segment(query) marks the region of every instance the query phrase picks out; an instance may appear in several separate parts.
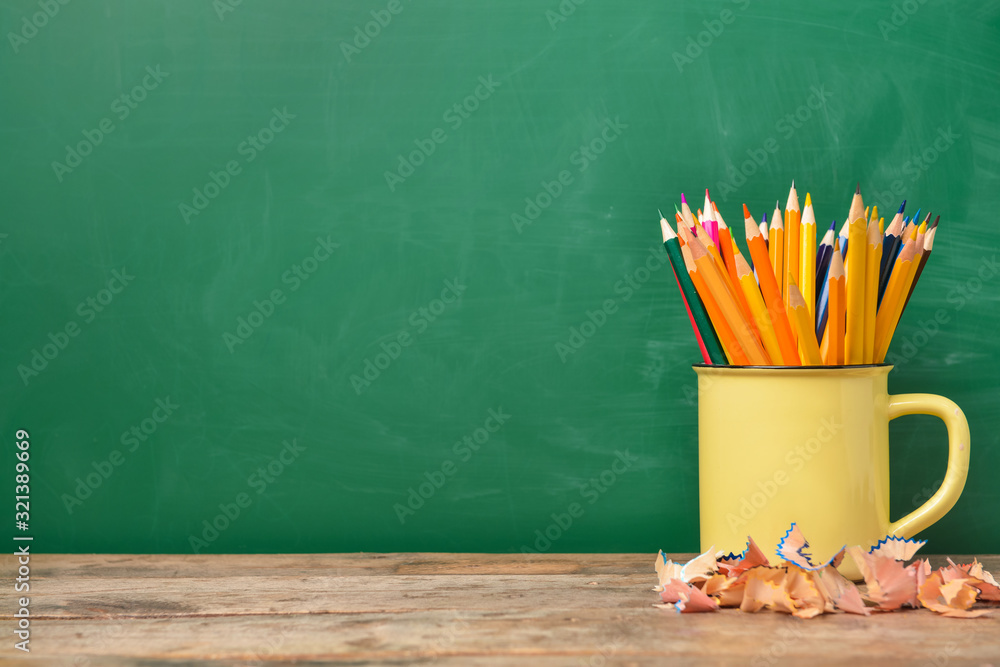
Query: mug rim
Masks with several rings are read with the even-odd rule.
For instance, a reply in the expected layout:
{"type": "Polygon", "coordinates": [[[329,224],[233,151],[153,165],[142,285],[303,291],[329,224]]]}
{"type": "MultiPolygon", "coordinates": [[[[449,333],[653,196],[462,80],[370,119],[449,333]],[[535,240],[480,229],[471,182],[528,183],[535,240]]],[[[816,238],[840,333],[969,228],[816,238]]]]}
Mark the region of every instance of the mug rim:
{"type": "Polygon", "coordinates": [[[883,363],[842,365],[814,365],[796,366],[774,365],[742,365],[712,364],[700,363],[692,364],[692,368],[751,370],[839,370],[850,369],[883,368],[887,367],[891,368],[893,364],[882,362],[883,363]]]}

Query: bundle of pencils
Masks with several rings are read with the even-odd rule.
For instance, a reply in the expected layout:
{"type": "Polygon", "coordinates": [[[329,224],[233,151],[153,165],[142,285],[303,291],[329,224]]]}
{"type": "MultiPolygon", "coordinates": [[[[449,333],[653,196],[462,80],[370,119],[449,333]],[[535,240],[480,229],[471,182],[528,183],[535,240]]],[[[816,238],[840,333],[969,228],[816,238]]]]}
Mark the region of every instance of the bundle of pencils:
{"type": "Polygon", "coordinates": [[[817,247],[816,220],[811,197],[807,192],[802,211],[793,181],[783,214],[777,201],[768,227],[766,214],[758,224],[744,203],[742,212],[749,259],[743,256],[734,236],[706,189],[704,207],[694,215],[683,193],[675,215],[676,231],[661,214],[663,240],[705,364],[719,365],[762,365],[785,366],[851,365],[883,363],[894,332],[931,253],[939,217],[930,223],[930,213],[920,222],[919,210],[912,220],[904,216],[905,200],[887,227],[876,206],[866,210],[858,185],[839,235],[835,236],[836,220],[831,224],[817,247]]]}

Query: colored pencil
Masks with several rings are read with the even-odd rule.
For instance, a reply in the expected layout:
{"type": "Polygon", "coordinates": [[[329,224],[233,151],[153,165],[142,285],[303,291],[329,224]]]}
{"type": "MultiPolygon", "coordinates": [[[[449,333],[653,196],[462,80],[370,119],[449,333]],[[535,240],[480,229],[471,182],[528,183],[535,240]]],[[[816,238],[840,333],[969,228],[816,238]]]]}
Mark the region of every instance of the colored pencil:
{"type": "Polygon", "coordinates": [[[707,294],[698,293],[706,302],[711,300],[716,303],[733,337],[727,341],[727,347],[737,358],[742,365],[768,365],[770,361],[760,343],[753,334],[750,326],[742,314],[735,300],[726,285],[726,280],[716,265],[711,259],[705,246],[698,238],[694,238],[690,245],[692,260],[696,267],[696,272],[701,278],[707,290],[707,294]]]}
{"type": "Polygon", "coordinates": [[[730,347],[730,342],[736,342],[717,304],[712,299],[701,296],[708,294],[708,289],[702,277],[698,275],[696,266],[692,258],[690,245],[681,246],[683,260],[685,268],[708,315],[712,327],[716,334],[725,357],[727,364],[739,363],[738,358],[745,360],[745,355],[737,357],[730,347]]]}
{"type": "Polygon", "coordinates": [[[873,363],[875,334],[878,294],[879,272],[882,248],[883,236],[879,231],[877,220],[873,217],[869,223],[867,231],[867,247],[865,257],[865,268],[863,328],[863,356],[862,363],[869,364],[873,363]]]}
{"type": "Polygon", "coordinates": [[[681,193],[681,199],[682,203],[680,211],[686,225],[689,230],[694,230],[697,221],[692,212],[688,204],[684,193],[681,193]]]}
{"type": "Polygon", "coordinates": [[[710,236],[716,245],[720,245],[719,231],[717,221],[709,194],[709,191],[706,187],[703,212],[706,222],[706,228],[710,236]]]}
{"type": "Polygon", "coordinates": [[[789,302],[788,288],[790,278],[798,281],[799,271],[800,239],[800,213],[798,197],[793,180],[789,193],[784,214],[785,242],[784,269],[781,277],[783,298],[787,306],[789,302]]]}
{"type": "Polygon", "coordinates": [[[905,208],[906,200],[903,201],[885,232],[883,239],[883,250],[880,262],[880,274],[878,300],[879,304],[881,303],[888,281],[892,266],[892,262],[898,252],[898,247],[903,226],[903,212],[905,208]]]}
{"type": "Polygon", "coordinates": [[[908,304],[918,280],[922,273],[932,251],[938,223],[940,216],[937,217],[929,230],[927,230],[923,240],[923,251],[915,274],[905,301],[903,307],[903,313],[908,304]]]}
{"type": "Polygon", "coordinates": [[[699,343],[705,363],[714,364],[725,364],[726,360],[714,330],[709,320],[708,315],[684,264],[683,258],[677,235],[662,216],[660,222],[664,245],[676,277],[679,288],[690,318],[691,324],[699,343]]]}
{"type": "MultiPolygon", "coordinates": [[[[781,219],[781,214],[776,200],[775,212],[770,220],[768,250],[771,268],[781,289],[782,281],[782,277],[784,274],[784,254],[785,244],[784,235],[785,231],[781,219]]],[[[757,260],[754,256],[754,264],[757,265],[757,260]]]]}
{"type": "Polygon", "coordinates": [[[762,295],[776,335],[781,353],[781,360],[784,365],[800,365],[797,349],[778,284],[767,255],[767,249],[764,244],[763,236],[744,203],[745,233],[749,250],[754,263],[762,295]]]}
{"type": "Polygon", "coordinates": [[[836,231],[836,223],[834,220],[824,235],[817,251],[816,272],[815,283],[817,290],[815,305],[815,332],[817,340],[821,340],[825,329],[828,311],[828,305],[829,287],[827,279],[833,251],[833,247],[836,231]]]}
{"type": "Polygon", "coordinates": [[[907,240],[895,263],[886,293],[877,315],[874,355],[875,363],[883,362],[893,333],[898,323],[902,309],[904,297],[915,274],[914,260],[917,243],[915,237],[907,240]]]}
{"type": "Polygon", "coordinates": [[[780,346],[777,339],[771,319],[757,283],[754,278],[751,268],[741,254],[735,256],[738,277],[741,288],[750,308],[755,322],[758,328],[763,346],[773,364],[781,364],[783,359],[780,346]]]}
{"type": "Polygon", "coordinates": [[[734,293],[737,304],[750,325],[756,337],[760,338],[760,332],[757,326],[749,304],[741,287],[735,261],[734,245],[730,231],[724,221],[717,218],[720,251],[722,255],[728,279],[735,288],[734,293]]]}
{"type": "MultiPolygon", "coordinates": [[[[811,196],[807,191],[800,224],[799,274],[797,282],[811,319],[815,322],[816,276],[816,221],[811,196]]],[[[814,323],[810,325],[810,330],[814,329],[814,323]]]]}
{"type": "Polygon", "coordinates": [[[845,364],[861,364],[864,356],[864,294],[866,262],[866,226],[860,192],[856,192],[851,210],[854,216],[848,228],[848,248],[845,261],[846,283],[846,311],[845,364]]]}
{"type": "Polygon", "coordinates": [[[804,299],[794,280],[790,279],[789,288],[790,295],[789,302],[789,309],[792,323],[798,330],[799,347],[802,357],[802,364],[818,366],[823,364],[817,341],[813,333],[813,323],[804,299]]]}
{"type": "Polygon", "coordinates": [[[832,254],[828,280],[829,284],[829,313],[825,338],[826,349],[824,357],[826,365],[843,365],[845,361],[844,341],[845,329],[846,290],[843,259],[840,251],[839,238],[834,240],[834,250],[832,254]]]}

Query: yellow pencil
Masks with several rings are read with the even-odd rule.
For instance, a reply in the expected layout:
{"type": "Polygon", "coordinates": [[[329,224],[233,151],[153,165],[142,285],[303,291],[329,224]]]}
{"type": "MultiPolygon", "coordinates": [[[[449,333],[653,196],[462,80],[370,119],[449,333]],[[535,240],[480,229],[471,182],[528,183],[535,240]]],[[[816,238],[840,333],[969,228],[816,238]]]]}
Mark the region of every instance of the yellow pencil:
{"type": "MultiPolygon", "coordinates": [[[[845,364],[863,364],[864,352],[864,302],[866,275],[866,223],[862,207],[851,205],[858,217],[851,219],[848,229],[848,240],[847,255],[845,259],[846,283],[846,307],[845,364]]],[[[856,193],[855,202],[860,202],[860,193],[856,193]]]]}
{"type": "Polygon", "coordinates": [[[815,325],[816,277],[816,221],[810,194],[807,193],[801,219],[800,232],[799,277],[797,282],[809,313],[815,325]]]}
{"type": "Polygon", "coordinates": [[[754,278],[752,270],[742,255],[737,252],[735,259],[736,270],[741,288],[759,330],[764,348],[773,364],[780,365],[782,361],[781,349],[768,311],[757,283],[754,278]]]}
{"type": "Polygon", "coordinates": [[[802,365],[822,365],[823,362],[815,336],[813,321],[809,313],[802,295],[794,281],[790,279],[789,288],[790,295],[789,302],[789,310],[793,326],[798,329],[799,348],[802,355],[802,365]]]}
{"type": "Polygon", "coordinates": [[[873,216],[868,226],[867,235],[867,246],[865,258],[864,317],[863,363],[870,364],[874,362],[874,351],[879,279],[883,237],[879,230],[878,224],[873,216]]]}
{"type": "Polygon", "coordinates": [[[790,279],[797,281],[799,276],[800,230],[800,214],[798,197],[793,181],[789,193],[784,216],[785,238],[785,252],[784,261],[785,265],[782,277],[783,295],[786,306],[789,302],[788,288],[790,279]]]}
{"type": "Polygon", "coordinates": [[[844,365],[845,304],[845,293],[846,289],[843,260],[840,250],[839,237],[834,242],[834,250],[832,254],[828,280],[828,290],[829,298],[827,328],[824,338],[825,349],[824,360],[827,365],[844,365]]]}
{"type": "Polygon", "coordinates": [[[916,239],[912,238],[907,241],[896,260],[882,303],[879,308],[876,320],[876,327],[874,357],[876,363],[883,362],[889,345],[900,316],[904,300],[914,276],[917,263],[913,262],[916,251],[916,239]]]}

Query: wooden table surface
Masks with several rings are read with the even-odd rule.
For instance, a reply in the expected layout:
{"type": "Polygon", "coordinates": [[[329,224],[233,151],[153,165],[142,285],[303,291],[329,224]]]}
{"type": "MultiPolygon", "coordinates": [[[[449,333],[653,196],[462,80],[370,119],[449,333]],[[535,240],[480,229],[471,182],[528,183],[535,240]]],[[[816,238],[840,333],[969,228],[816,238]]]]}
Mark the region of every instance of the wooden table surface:
{"type": "MultiPolygon", "coordinates": [[[[984,665],[1000,665],[1000,609],[991,617],[967,620],[943,618],[923,609],[864,617],[837,613],[805,621],[769,611],[749,615],[735,610],[685,615],[655,607],[653,554],[396,554],[254,555],[32,555],[30,565],[31,656],[14,649],[13,556],[3,558],[9,586],[2,609],[0,663],[12,665],[234,665],[322,664],[365,665],[498,665],[514,663],[544,666],[773,664],[984,665]]],[[[1000,575],[1000,556],[979,556],[988,570],[1000,575]]],[[[932,565],[943,564],[944,558],[932,557],[932,565]]]]}

